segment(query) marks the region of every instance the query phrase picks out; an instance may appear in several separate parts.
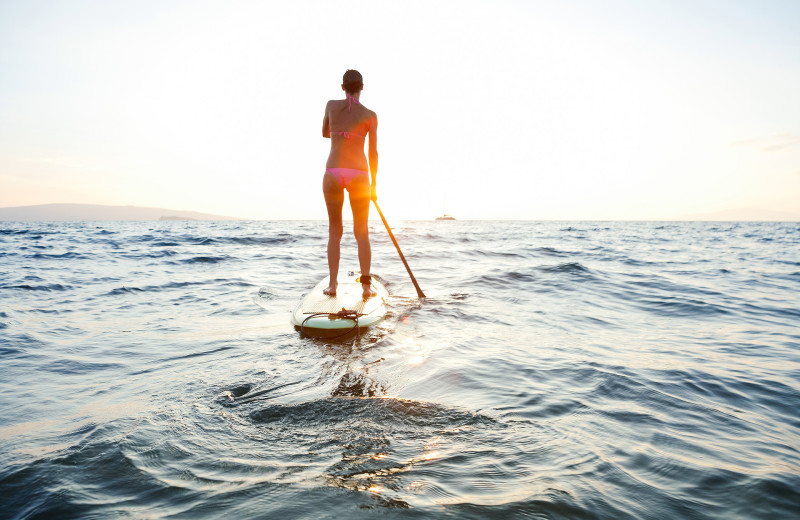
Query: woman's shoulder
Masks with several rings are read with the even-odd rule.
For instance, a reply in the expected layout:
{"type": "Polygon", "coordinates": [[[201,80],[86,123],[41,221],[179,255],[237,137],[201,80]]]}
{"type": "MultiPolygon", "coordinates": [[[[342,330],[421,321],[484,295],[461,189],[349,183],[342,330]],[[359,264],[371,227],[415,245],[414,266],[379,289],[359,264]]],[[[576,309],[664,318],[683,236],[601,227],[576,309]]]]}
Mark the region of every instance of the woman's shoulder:
{"type": "Polygon", "coordinates": [[[367,114],[367,118],[373,119],[371,118],[377,118],[377,116],[376,112],[370,109],[363,105],[361,105],[361,106],[367,114]]]}

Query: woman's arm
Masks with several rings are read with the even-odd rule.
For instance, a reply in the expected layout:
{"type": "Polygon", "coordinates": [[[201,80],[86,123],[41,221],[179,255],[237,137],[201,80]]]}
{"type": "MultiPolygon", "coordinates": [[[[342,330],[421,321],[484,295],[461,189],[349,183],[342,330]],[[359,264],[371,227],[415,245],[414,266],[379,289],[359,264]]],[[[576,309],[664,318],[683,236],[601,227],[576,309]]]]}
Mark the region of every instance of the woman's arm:
{"type": "Polygon", "coordinates": [[[369,142],[368,145],[368,156],[371,175],[371,200],[377,200],[376,189],[376,179],[378,167],[377,135],[377,129],[378,123],[377,116],[375,113],[370,121],[370,125],[368,133],[369,142]]]}
{"type": "Polygon", "coordinates": [[[329,101],[326,105],[324,119],[323,118],[322,136],[325,138],[330,138],[329,110],[329,108],[331,101],[329,101]]]}

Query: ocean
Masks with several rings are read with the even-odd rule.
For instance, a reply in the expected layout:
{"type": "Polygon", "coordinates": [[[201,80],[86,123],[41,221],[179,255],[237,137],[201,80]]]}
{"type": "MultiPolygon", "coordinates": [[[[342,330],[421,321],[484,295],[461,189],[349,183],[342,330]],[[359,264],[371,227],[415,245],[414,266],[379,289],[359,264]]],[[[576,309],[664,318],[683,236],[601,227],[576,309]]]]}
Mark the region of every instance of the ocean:
{"type": "MultiPolygon", "coordinates": [[[[370,222],[374,272],[382,276],[390,293],[388,319],[359,336],[329,342],[300,336],[289,323],[291,309],[326,273],[326,221],[275,221],[267,222],[142,222],[0,223],[0,515],[4,518],[299,518],[784,519],[800,515],[800,223],[397,221],[390,224],[427,299],[420,300],[380,221],[370,222]]],[[[342,243],[342,271],[357,269],[356,244],[348,231],[342,243]]]]}

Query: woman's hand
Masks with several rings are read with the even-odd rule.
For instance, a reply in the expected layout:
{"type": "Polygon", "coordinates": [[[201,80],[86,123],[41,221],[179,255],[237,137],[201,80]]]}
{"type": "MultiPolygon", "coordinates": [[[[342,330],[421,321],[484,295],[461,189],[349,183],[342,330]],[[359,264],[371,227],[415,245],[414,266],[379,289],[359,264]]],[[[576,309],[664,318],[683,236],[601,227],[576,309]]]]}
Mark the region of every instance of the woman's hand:
{"type": "Polygon", "coordinates": [[[377,201],[376,186],[374,183],[371,187],[371,193],[370,198],[371,200],[376,202],[377,201]]]}

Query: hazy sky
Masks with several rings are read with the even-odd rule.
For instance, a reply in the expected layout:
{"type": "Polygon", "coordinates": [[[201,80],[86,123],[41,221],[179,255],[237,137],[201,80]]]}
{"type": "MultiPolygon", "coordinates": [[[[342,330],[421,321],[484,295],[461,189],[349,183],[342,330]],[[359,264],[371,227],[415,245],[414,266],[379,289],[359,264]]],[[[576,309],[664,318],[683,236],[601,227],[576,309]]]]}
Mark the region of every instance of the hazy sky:
{"type": "Polygon", "coordinates": [[[379,115],[379,203],[391,218],[431,218],[446,211],[462,218],[599,219],[653,219],[743,207],[800,212],[800,3],[796,1],[479,1],[257,2],[145,1],[115,2],[0,0],[0,206],[63,202],[158,206],[253,218],[325,219],[320,183],[330,144],[320,134],[325,101],[341,97],[341,74],[354,67],[364,74],[363,103],[379,115]]]}

